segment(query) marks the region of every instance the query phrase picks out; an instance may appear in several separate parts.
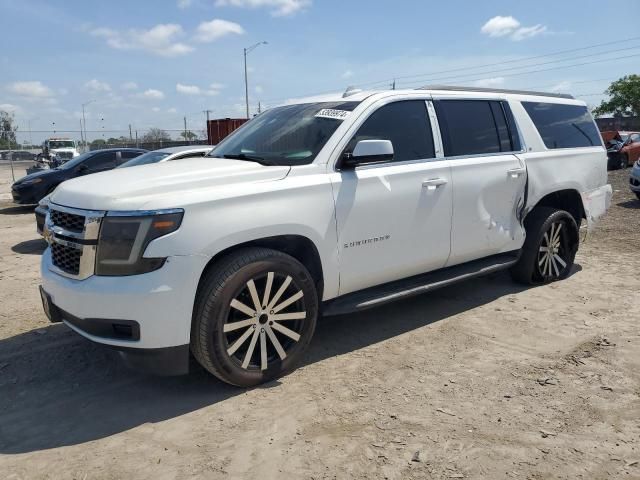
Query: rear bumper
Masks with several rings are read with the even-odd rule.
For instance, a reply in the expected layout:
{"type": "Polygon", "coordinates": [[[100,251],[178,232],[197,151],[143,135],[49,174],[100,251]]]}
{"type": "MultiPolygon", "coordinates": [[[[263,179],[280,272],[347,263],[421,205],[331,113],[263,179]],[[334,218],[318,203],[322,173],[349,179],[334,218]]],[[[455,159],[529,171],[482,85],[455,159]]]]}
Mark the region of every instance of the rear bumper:
{"type": "Polygon", "coordinates": [[[588,231],[591,231],[600,217],[609,209],[611,203],[612,193],[612,186],[608,184],[587,192],[583,192],[581,195],[586,218],[588,231]]]}

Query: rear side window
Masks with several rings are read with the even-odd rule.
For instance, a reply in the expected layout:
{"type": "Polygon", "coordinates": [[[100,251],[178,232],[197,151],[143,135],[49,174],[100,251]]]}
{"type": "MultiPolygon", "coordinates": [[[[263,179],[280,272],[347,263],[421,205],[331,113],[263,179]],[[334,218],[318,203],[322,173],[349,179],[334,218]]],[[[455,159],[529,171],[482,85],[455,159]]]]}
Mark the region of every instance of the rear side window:
{"type": "Polygon", "coordinates": [[[442,130],[445,152],[446,156],[478,155],[514,151],[520,151],[520,145],[511,113],[506,103],[498,101],[470,100],[440,100],[435,102],[436,109],[442,130]]]}
{"type": "Polygon", "coordinates": [[[550,149],[598,146],[602,144],[600,135],[590,114],[585,106],[557,104],[537,102],[521,102],[536,127],[542,138],[546,147],[550,149]]]}
{"type": "Polygon", "coordinates": [[[421,100],[406,100],[391,103],[381,107],[372,114],[362,125],[347,147],[346,151],[352,151],[358,141],[372,139],[391,140],[394,150],[393,162],[434,158],[435,152],[432,132],[425,101],[421,100]]]}

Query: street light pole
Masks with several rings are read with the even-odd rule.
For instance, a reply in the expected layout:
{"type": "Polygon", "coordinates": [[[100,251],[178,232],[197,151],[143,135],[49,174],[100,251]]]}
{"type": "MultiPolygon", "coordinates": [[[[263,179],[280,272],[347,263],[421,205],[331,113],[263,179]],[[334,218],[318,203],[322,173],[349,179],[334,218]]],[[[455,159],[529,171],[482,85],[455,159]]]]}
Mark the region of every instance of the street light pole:
{"type": "Polygon", "coordinates": [[[245,91],[246,117],[248,119],[250,118],[249,107],[248,80],[247,57],[247,54],[254,50],[256,48],[261,45],[265,45],[269,42],[263,41],[255,44],[249,47],[244,48],[244,69],[245,91]]]}
{"type": "Polygon", "coordinates": [[[83,154],[86,150],[87,142],[87,132],[86,128],[85,111],[85,106],[86,106],[94,102],[95,102],[95,100],[91,100],[82,104],[82,120],[83,124],[84,136],[83,134],[84,139],[83,154]]]}

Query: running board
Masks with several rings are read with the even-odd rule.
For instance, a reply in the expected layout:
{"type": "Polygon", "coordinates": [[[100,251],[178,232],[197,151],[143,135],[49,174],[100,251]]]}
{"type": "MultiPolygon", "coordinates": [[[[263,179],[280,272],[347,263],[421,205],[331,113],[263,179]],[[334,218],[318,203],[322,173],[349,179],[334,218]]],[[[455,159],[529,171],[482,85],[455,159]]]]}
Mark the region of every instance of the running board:
{"type": "Polygon", "coordinates": [[[345,314],[376,307],[388,303],[428,292],[475,277],[506,269],[518,261],[520,250],[496,255],[437,270],[431,272],[353,292],[324,302],[323,309],[323,315],[328,316],[345,314]]]}

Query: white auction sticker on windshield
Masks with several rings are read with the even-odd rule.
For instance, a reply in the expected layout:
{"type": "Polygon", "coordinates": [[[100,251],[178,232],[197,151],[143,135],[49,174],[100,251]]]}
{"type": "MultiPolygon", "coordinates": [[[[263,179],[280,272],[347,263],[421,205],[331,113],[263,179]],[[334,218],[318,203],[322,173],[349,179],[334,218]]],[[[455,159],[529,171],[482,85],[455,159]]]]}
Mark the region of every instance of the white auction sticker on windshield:
{"type": "Polygon", "coordinates": [[[322,109],[317,113],[316,112],[315,117],[322,118],[326,118],[338,120],[343,120],[348,117],[351,112],[342,110],[332,109],[322,109]]]}

